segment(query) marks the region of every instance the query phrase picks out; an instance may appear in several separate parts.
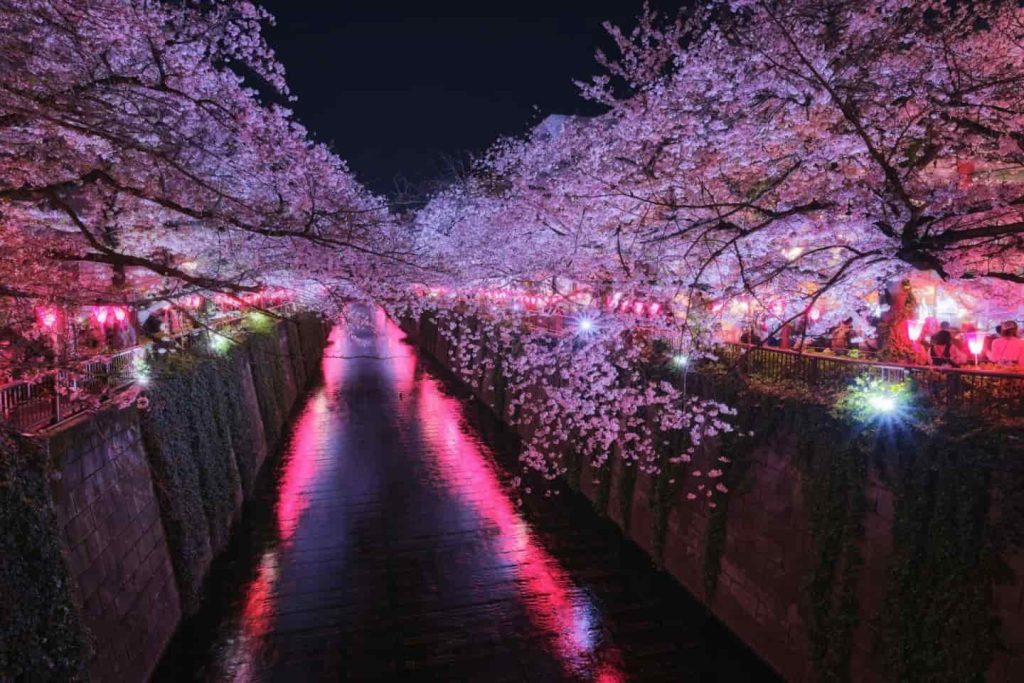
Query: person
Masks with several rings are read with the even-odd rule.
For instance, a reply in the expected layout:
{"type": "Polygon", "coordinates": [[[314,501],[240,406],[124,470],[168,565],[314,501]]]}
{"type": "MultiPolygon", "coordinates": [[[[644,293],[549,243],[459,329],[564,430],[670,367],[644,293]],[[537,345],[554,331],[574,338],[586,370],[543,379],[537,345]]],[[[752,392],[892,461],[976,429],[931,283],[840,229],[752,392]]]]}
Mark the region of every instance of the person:
{"type": "Polygon", "coordinates": [[[753,328],[749,328],[743,332],[743,333],[740,337],[740,343],[742,344],[759,345],[762,341],[753,328]]]}
{"type": "Polygon", "coordinates": [[[162,333],[163,323],[162,316],[157,312],[149,312],[148,316],[144,320],[142,328],[144,333],[151,338],[155,338],[162,333]]]}
{"type": "Polygon", "coordinates": [[[929,353],[931,364],[937,366],[958,367],[964,360],[954,343],[951,333],[945,329],[941,329],[932,336],[931,345],[929,349],[929,353]]]}
{"type": "Polygon", "coordinates": [[[831,347],[832,351],[838,354],[844,354],[848,352],[853,334],[852,326],[853,318],[849,317],[836,326],[832,333],[831,340],[831,347]]]}
{"type": "Polygon", "coordinates": [[[1006,365],[1024,365],[1024,341],[1017,336],[1018,328],[1016,321],[1006,321],[999,326],[1000,336],[992,342],[989,352],[989,361],[1006,365]]]}

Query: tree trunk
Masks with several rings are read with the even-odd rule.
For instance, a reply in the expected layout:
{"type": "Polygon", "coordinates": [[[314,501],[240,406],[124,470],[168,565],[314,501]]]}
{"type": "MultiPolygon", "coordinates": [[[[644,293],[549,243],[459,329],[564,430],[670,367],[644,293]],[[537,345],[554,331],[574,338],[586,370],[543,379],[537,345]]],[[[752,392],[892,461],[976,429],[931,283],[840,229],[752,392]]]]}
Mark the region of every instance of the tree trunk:
{"type": "Polygon", "coordinates": [[[907,321],[916,318],[916,302],[908,280],[889,284],[881,299],[889,304],[889,309],[882,314],[879,324],[879,357],[884,360],[904,362],[918,362],[920,354],[908,334],[907,321]]]}

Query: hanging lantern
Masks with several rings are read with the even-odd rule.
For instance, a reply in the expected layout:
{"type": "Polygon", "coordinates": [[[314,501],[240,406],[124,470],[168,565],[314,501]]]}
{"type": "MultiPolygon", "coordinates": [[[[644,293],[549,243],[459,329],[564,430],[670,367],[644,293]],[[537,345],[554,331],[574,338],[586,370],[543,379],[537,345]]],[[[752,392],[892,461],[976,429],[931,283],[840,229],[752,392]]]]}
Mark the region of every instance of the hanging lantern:
{"type": "Polygon", "coordinates": [[[105,325],[109,312],[106,307],[99,307],[95,309],[95,316],[97,320],[101,326],[105,325]]]}
{"type": "Polygon", "coordinates": [[[809,312],[809,316],[810,320],[815,321],[819,320],[821,316],[821,311],[817,308],[812,308],[809,312]]]}
{"type": "Polygon", "coordinates": [[[117,307],[113,309],[115,319],[119,322],[123,322],[127,316],[125,309],[122,307],[117,307]]]}
{"type": "Polygon", "coordinates": [[[984,332],[972,332],[965,335],[970,352],[977,358],[982,352],[984,348],[985,336],[984,332]]]}
{"type": "Polygon", "coordinates": [[[649,308],[649,312],[652,317],[657,316],[661,308],[661,304],[656,302],[650,304],[649,308]]]}
{"type": "Polygon", "coordinates": [[[48,329],[52,329],[57,323],[59,318],[57,309],[52,307],[46,307],[37,309],[37,315],[41,324],[48,329]]]}

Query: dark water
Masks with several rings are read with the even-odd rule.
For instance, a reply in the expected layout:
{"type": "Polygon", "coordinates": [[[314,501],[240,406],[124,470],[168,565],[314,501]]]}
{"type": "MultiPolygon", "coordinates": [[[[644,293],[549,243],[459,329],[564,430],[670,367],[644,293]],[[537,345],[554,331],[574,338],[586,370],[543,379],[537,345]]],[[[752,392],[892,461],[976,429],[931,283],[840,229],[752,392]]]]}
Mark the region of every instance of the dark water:
{"type": "Polygon", "coordinates": [[[256,680],[617,681],[773,680],[767,668],[667,576],[652,569],[649,561],[579,496],[567,493],[548,499],[533,497],[518,509],[508,471],[499,464],[516,458],[495,419],[440,378],[436,367],[418,355],[395,326],[378,315],[370,327],[351,333],[336,329],[324,361],[324,381],[309,397],[293,428],[283,458],[267,476],[260,496],[250,507],[228,553],[214,568],[203,612],[183,624],[156,675],[157,680],[256,680]]]}

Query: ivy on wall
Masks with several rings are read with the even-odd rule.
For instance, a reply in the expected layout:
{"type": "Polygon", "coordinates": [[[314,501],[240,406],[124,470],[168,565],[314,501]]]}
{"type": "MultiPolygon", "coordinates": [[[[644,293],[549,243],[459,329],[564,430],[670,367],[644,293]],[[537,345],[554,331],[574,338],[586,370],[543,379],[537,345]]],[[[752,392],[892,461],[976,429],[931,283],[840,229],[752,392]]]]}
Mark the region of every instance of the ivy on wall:
{"type": "Polygon", "coordinates": [[[56,517],[51,505],[48,492],[46,459],[35,444],[20,436],[0,431],[0,607],[0,680],[40,680],[73,681],[84,680],[87,651],[85,633],[73,597],[70,581],[60,548],[56,517]]]}
{"type": "MultiPolygon", "coordinates": [[[[205,494],[216,486],[211,475],[219,469],[208,462],[204,468],[197,460],[192,446],[198,439],[209,438],[208,433],[195,434],[201,426],[192,424],[194,410],[190,405],[195,400],[205,405],[206,397],[196,395],[195,369],[182,363],[166,368],[154,381],[149,394],[150,406],[141,416],[142,436],[153,479],[156,494],[184,611],[190,613],[198,608],[204,576],[213,556],[211,541],[210,518],[216,518],[215,501],[208,501],[205,494]]],[[[205,455],[205,448],[198,455],[205,455]]]]}
{"type": "Polygon", "coordinates": [[[813,553],[807,587],[811,664],[818,678],[825,680],[848,680],[854,630],[860,621],[857,587],[862,560],[860,545],[863,539],[863,519],[866,505],[867,461],[863,446],[852,439],[850,425],[835,419],[823,408],[805,406],[797,423],[797,446],[802,474],[801,487],[807,508],[813,553]]]}
{"type": "Polygon", "coordinates": [[[258,472],[258,465],[255,454],[266,447],[260,442],[265,440],[261,420],[259,424],[249,420],[245,410],[245,379],[252,380],[248,363],[248,353],[243,345],[232,345],[223,361],[223,370],[220,375],[223,398],[222,404],[230,433],[230,438],[244,498],[248,498],[253,492],[258,472]]]}
{"type": "Polygon", "coordinates": [[[283,427],[290,407],[286,405],[286,382],[276,329],[263,329],[250,327],[246,345],[250,355],[250,365],[268,445],[271,449],[275,448],[281,439],[283,427]]]}
{"type": "Polygon", "coordinates": [[[896,493],[893,530],[893,553],[880,644],[886,665],[895,681],[981,681],[988,669],[998,641],[998,625],[993,614],[993,585],[1008,576],[999,554],[1008,538],[1000,533],[1000,525],[1020,527],[1019,511],[1007,505],[997,520],[992,513],[993,472],[1006,473],[1011,441],[1009,433],[969,418],[951,418],[930,435],[916,434],[904,437],[904,443],[924,442],[898,459],[893,476],[896,493]]]}
{"type": "MultiPolygon", "coordinates": [[[[777,447],[794,454],[810,537],[807,554],[799,559],[806,571],[801,599],[815,678],[826,680],[849,680],[855,633],[864,620],[858,591],[862,574],[869,471],[894,491],[892,554],[884,611],[872,624],[879,630],[876,667],[891,681],[982,681],[998,644],[998,625],[994,617],[993,586],[1009,576],[1000,556],[1024,540],[1024,463],[1020,462],[1021,426],[999,430],[982,416],[940,417],[918,414],[905,421],[866,425],[849,411],[827,405],[800,384],[742,378],[729,368],[712,365],[689,377],[694,392],[738,407],[737,432],[722,439],[715,448],[731,460],[722,481],[730,491],[709,514],[702,559],[701,582],[707,600],[714,598],[727,541],[730,501],[754,483],[757,446],[777,440],[777,447]]],[[[684,503],[669,466],[653,482],[655,561],[661,562],[669,513],[673,506],[684,503]]],[[[635,486],[635,468],[619,467],[617,482],[620,512],[627,531],[635,486]]],[[[593,472],[598,485],[593,507],[605,515],[613,479],[609,466],[593,472]]]]}
{"type": "MultiPolygon", "coordinates": [[[[243,343],[232,346],[224,358],[173,355],[154,363],[148,410],[142,413],[142,432],[184,610],[192,613],[199,605],[204,577],[213,557],[226,546],[234,519],[240,510],[244,490],[251,490],[257,474],[253,456],[256,439],[266,438],[268,450],[277,445],[288,411],[284,365],[295,362],[290,354],[280,354],[276,325],[254,321],[243,343]],[[261,435],[246,418],[244,407],[244,373],[251,373],[265,430],[261,435]]],[[[305,353],[312,354],[324,336],[308,322],[298,328],[305,331],[305,353]]]]}

